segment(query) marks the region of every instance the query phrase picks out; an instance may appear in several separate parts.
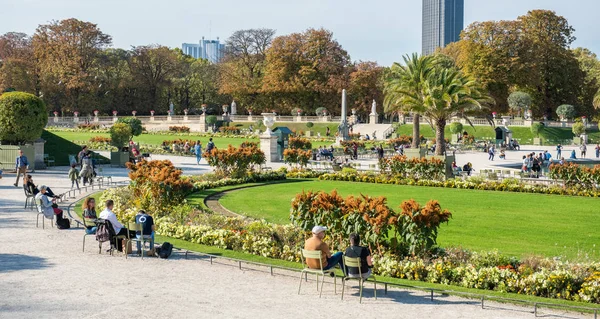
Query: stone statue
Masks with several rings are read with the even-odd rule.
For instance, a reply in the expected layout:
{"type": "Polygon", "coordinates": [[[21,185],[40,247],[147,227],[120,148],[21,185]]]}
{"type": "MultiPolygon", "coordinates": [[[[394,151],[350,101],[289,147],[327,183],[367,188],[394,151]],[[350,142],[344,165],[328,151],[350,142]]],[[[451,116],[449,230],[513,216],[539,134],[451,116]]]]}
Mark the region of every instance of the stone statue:
{"type": "Polygon", "coordinates": [[[339,140],[343,141],[348,140],[348,133],[347,112],[346,89],[343,89],[342,94],[342,102],[341,119],[340,123],[338,126],[338,140],[339,140]]]}
{"type": "Polygon", "coordinates": [[[375,100],[373,100],[371,111],[371,114],[369,115],[375,115],[377,114],[376,109],[376,105],[377,105],[375,100]]]}
{"type": "Polygon", "coordinates": [[[233,100],[231,104],[231,115],[236,115],[237,113],[237,105],[234,100],[233,100]]]}
{"type": "Polygon", "coordinates": [[[275,118],[276,114],[274,113],[263,113],[260,115],[263,115],[264,119],[263,118],[263,123],[266,127],[266,131],[264,133],[265,136],[271,136],[272,134],[272,127],[274,126],[275,122],[275,118]]]}

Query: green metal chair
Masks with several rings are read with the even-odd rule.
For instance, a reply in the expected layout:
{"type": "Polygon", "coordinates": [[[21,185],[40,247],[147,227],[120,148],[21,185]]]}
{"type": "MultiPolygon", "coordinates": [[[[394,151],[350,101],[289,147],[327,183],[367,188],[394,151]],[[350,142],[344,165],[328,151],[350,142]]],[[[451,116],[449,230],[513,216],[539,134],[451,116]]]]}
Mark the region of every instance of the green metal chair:
{"type": "MultiPolygon", "coordinates": [[[[321,283],[321,287],[319,297],[321,298],[322,294],[325,276],[327,274],[334,273],[335,269],[333,268],[327,270],[323,270],[323,266],[322,253],[320,250],[312,251],[302,249],[302,253],[301,258],[303,266],[304,267],[301,273],[298,294],[300,294],[302,281],[304,275],[310,273],[316,275],[317,280],[317,291],[319,291],[319,275],[323,277],[321,283]],[[306,263],[307,258],[319,260],[320,269],[313,269],[308,267],[306,263]]],[[[337,281],[334,275],[334,293],[337,294],[337,281]]]]}
{"type": "MultiPolygon", "coordinates": [[[[341,299],[343,300],[345,288],[346,281],[351,280],[359,280],[359,288],[360,298],[359,303],[362,303],[362,295],[364,282],[368,280],[361,277],[350,277],[346,276],[342,278],[342,294],[341,299]]],[[[361,262],[360,258],[355,258],[344,256],[344,265],[347,267],[359,268],[358,269],[359,274],[362,274],[361,267],[361,262]]],[[[374,296],[377,301],[377,290],[376,281],[375,277],[372,275],[368,278],[372,278],[374,285],[374,296]]]]}
{"type": "MultiPolygon", "coordinates": [[[[37,213],[38,211],[36,218],[36,228],[40,227],[39,226],[39,220],[41,216],[42,222],[42,228],[45,229],[45,220],[46,218],[43,212],[40,200],[36,198],[35,200],[34,198],[34,203],[35,205],[37,213]]],[[[50,222],[52,227],[54,227],[54,213],[50,222]]]]}
{"type": "MultiPolygon", "coordinates": [[[[82,252],[85,252],[85,241],[87,236],[95,236],[95,232],[94,234],[88,234],[87,231],[87,227],[97,227],[95,220],[88,218],[84,218],[86,217],[82,218],[83,222],[84,233],[83,240],[83,245],[82,252]]],[[[99,245],[99,253],[101,253],[101,242],[99,245]]]]}
{"type": "Polygon", "coordinates": [[[143,224],[141,224],[134,222],[129,222],[128,225],[128,229],[132,231],[140,232],[140,238],[135,237],[133,238],[130,237],[130,233],[128,231],[128,242],[140,242],[141,244],[141,258],[143,259],[145,244],[147,242],[149,243],[153,240],[149,237],[144,236],[143,231],[143,224]]]}

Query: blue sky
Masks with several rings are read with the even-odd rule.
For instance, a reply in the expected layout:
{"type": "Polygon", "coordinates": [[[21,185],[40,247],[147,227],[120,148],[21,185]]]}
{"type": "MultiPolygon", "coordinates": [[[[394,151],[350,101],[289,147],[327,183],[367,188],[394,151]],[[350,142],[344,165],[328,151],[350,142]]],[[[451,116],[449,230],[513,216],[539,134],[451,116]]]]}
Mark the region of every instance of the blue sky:
{"type": "MultiPolygon", "coordinates": [[[[182,42],[197,42],[202,36],[225,39],[235,30],[262,27],[276,29],[278,35],[302,31],[311,27],[323,27],[333,31],[335,37],[349,53],[353,60],[372,60],[386,66],[399,59],[403,54],[421,51],[421,0],[256,0],[173,0],[169,1],[159,0],[0,0],[0,34],[11,31],[19,31],[32,34],[38,25],[55,19],[76,18],[97,23],[104,32],[113,36],[113,43],[115,47],[128,48],[133,45],[156,43],[179,48],[182,42]]],[[[465,26],[475,21],[514,19],[532,9],[550,9],[567,18],[576,31],[577,40],[573,46],[584,46],[600,54],[600,37],[598,15],[600,11],[600,0],[465,0],[465,26]]]]}

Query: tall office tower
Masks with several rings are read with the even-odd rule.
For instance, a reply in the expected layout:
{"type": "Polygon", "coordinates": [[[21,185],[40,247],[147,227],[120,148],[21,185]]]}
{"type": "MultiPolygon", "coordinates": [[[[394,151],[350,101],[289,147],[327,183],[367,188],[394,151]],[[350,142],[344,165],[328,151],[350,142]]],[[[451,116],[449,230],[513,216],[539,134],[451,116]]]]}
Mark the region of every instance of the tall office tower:
{"type": "Polygon", "coordinates": [[[198,44],[192,43],[182,43],[182,49],[183,53],[191,56],[195,58],[201,58],[206,59],[213,63],[218,63],[222,59],[225,48],[225,45],[220,43],[219,37],[215,40],[207,40],[202,37],[202,40],[198,44]]]}
{"type": "Polygon", "coordinates": [[[446,46],[449,43],[458,41],[464,26],[464,0],[423,0],[422,27],[422,55],[428,55],[434,53],[437,48],[446,46]]]}

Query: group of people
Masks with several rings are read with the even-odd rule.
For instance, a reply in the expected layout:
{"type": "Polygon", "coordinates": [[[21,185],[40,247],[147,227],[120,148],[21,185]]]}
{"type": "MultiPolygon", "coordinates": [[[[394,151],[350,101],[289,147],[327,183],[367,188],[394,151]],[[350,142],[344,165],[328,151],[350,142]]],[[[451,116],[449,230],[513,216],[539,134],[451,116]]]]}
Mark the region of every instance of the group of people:
{"type": "MultiPolygon", "coordinates": [[[[202,142],[198,139],[195,143],[191,143],[186,141],[182,144],[178,143],[175,141],[170,146],[165,142],[162,143],[162,148],[167,151],[170,151],[174,153],[192,154],[195,155],[197,164],[199,165],[202,158],[202,147],[203,149],[202,142]]],[[[209,138],[209,141],[206,146],[206,152],[211,153],[215,149],[215,145],[213,141],[213,138],[209,138]]]]}
{"type": "MultiPolygon", "coordinates": [[[[105,208],[98,216],[96,210],[96,203],[95,198],[89,197],[84,200],[82,207],[83,213],[83,218],[95,224],[108,221],[114,232],[114,236],[119,236],[123,235],[140,239],[143,237],[149,239],[150,251],[149,256],[153,254],[154,248],[155,226],[153,218],[143,210],[140,210],[135,217],[135,222],[142,225],[141,231],[137,231],[129,230],[119,222],[115,213],[113,212],[114,204],[114,200],[107,200],[105,203],[105,208]]],[[[86,226],[85,230],[87,234],[95,234],[98,230],[98,226],[86,226]]],[[[123,251],[123,243],[121,239],[119,239],[112,243],[116,247],[118,251],[123,251]]],[[[137,243],[137,253],[140,254],[142,248],[139,240],[137,243]]]]}
{"type": "Polygon", "coordinates": [[[329,270],[337,266],[342,270],[345,276],[353,278],[361,278],[365,280],[371,276],[372,272],[373,262],[371,257],[371,253],[368,247],[364,247],[360,245],[360,238],[359,234],[355,233],[350,234],[349,239],[350,244],[344,253],[340,252],[332,253],[327,245],[323,240],[328,227],[320,226],[315,226],[312,230],[312,236],[304,242],[304,249],[310,251],[321,251],[321,259],[306,258],[306,265],[312,269],[318,269],[329,270]],[[344,265],[343,256],[354,258],[359,258],[361,263],[360,272],[358,267],[348,267],[344,265]]]}
{"type": "Polygon", "coordinates": [[[523,160],[522,171],[523,173],[527,173],[531,177],[539,178],[541,172],[546,169],[550,166],[552,156],[547,150],[542,153],[537,154],[534,152],[523,156],[523,160]]]}

